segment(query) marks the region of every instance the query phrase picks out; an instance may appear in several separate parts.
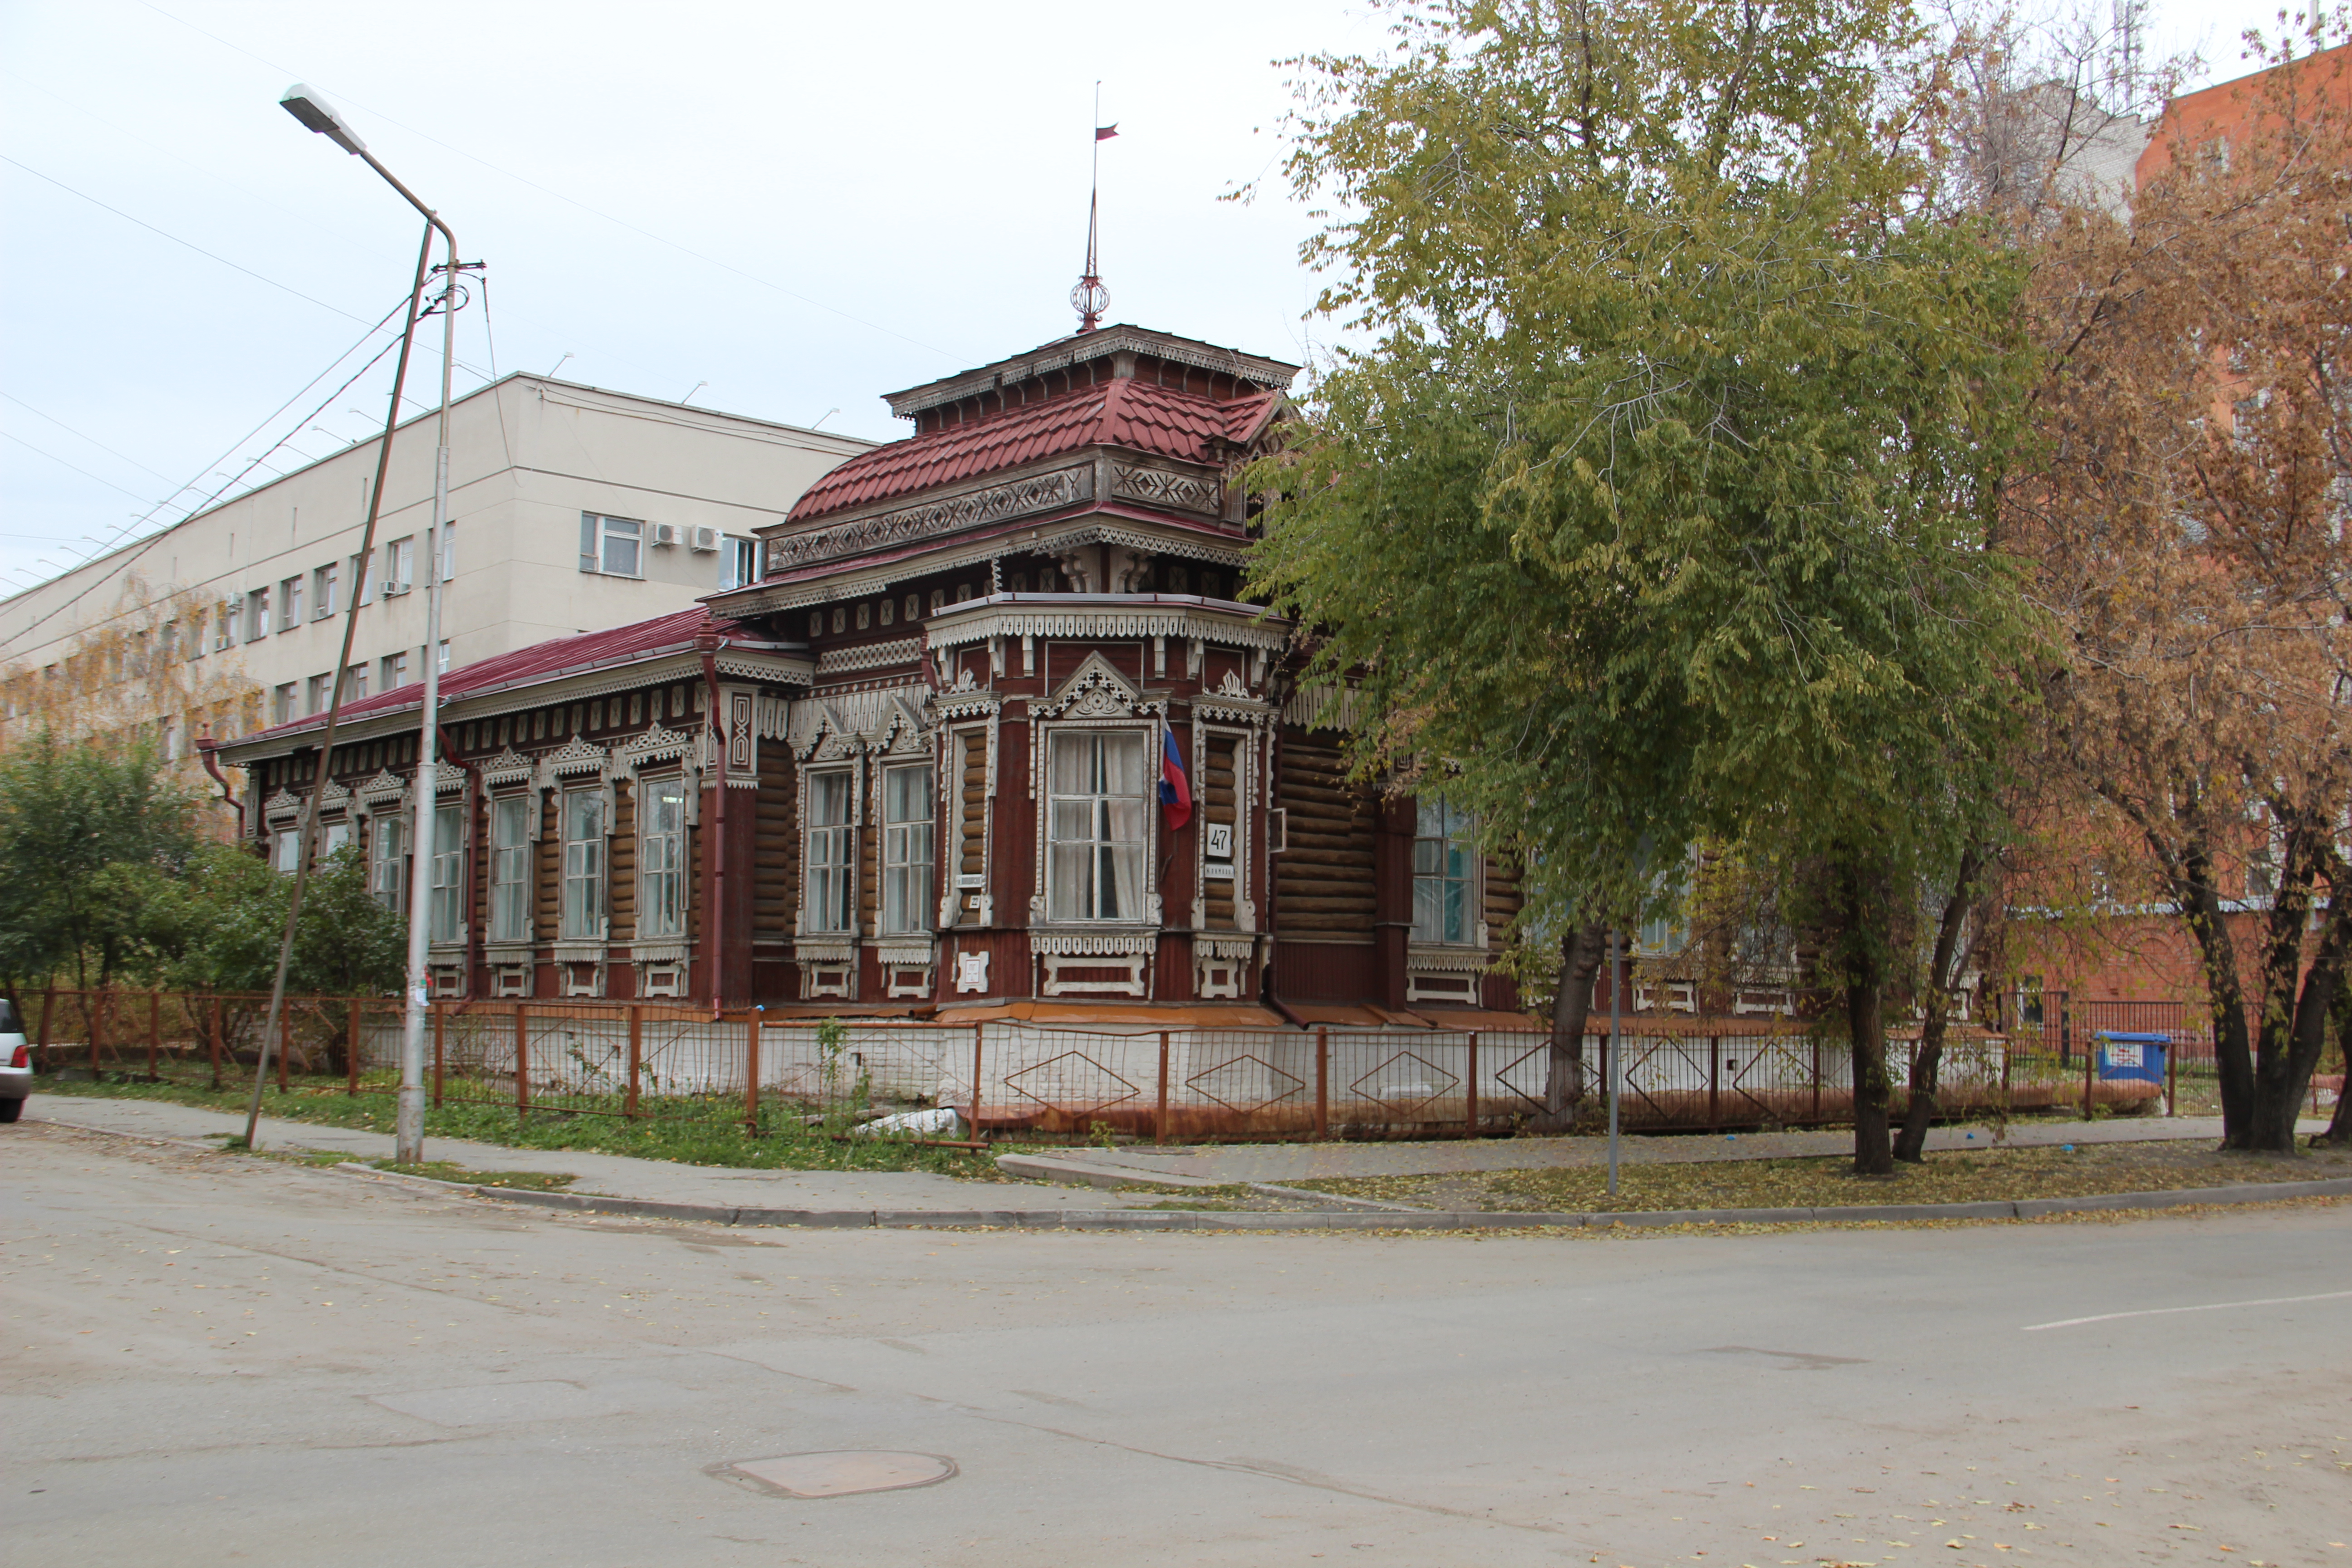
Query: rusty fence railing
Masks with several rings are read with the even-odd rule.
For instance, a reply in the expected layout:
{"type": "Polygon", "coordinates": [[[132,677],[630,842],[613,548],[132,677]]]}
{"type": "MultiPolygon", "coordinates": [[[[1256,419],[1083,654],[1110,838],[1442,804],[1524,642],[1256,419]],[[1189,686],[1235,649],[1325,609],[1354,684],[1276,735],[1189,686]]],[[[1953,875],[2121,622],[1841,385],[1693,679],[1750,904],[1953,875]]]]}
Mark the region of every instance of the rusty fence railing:
{"type": "MultiPolygon", "coordinates": [[[[897,1018],[785,1018],[668,1003],[528,999],[434,1003],[426,1050],[432,1103],[510,1106],[518,1113],[701,1121],[771,1129],[792,1118],[841,1131],[876,1110],[949,1107],[977,1134],[1174,1141],[1469,1135],[1523,1128],[1543,1112],[1552,1068],[1549,1036],[1539,1028],[1470,1031],[1399,1027],[1223,1029],[1128,1026],[1072,1028],[1002,1017],[972,1024],[897,1018]]],[[[1853,1095],[1847,1051],[1786,1021],[1643,1017],[1625,1022],[1621,1107],[1626,1127],[1656,1131],[1838,1124],[1851,1120],[1853,1095]]],[[[252,1069],[266,1021],[266,995],[52,990],[22,999],[44,1067],[225,1085],[252,1069]]],[[[2004,1033],[1960,1028],[1946,1045],[1936,1096],[1940,1115],[2170,1108],[2177,1077],[2210,1069],[2210,1043],[2184,1037],[2169,1054],[2167,1082],[2103,1079],[2079,1045],[2062,1054],[2031,1025],[2004,1033]]],[[[274,1075],[281,1089],[299,1078],[309,1091],[388,1092],[395,1081],[402,1019],[397,998],[289,997],[274,1075]]],[[[1582,1104],[1597,1107],[1609,1077],[1609,1037],[1594,1030],[1583,1045],[1582,1104]]],[[[1913,1079],[1916,1040],[1893,1037],[1888,1051],[1898,1110],[1913,1079]]]]}

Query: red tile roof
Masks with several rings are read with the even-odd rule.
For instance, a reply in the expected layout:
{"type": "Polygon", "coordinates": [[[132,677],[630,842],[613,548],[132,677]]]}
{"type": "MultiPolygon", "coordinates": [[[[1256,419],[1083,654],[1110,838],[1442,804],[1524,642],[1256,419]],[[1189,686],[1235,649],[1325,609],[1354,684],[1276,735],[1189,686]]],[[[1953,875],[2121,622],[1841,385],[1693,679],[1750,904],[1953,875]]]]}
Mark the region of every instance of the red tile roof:
{"type": "MultiPolygon", "coordinates": [[[[715,617],[708,606],[698,605],[683,611],[610,629],[551,639],[455,668],[440,679],[439,694],[445,703],[515,686],[533,684],[565,675],[638,661],[690,647],[703,635],[728,639],[737,646],[782,647],[744,623],[715,617]]],[[[419,679],[344,704],[341,714],[343,722],[419,707],[424,687],[419,679]]],[[[323,711],[237,738],[234,745],[323,729],[327,719],[323,711]]]]}
{"type": "Polygon", "coordinates": [[[803,521],[861,504],[984,475],[1089,446],[1107,445],[1203,464],[1223,461],[1219,443],[1248,441],[1283,396],[1271,391],[1225,402],[1128,379],[1118,379],[896,442],[850,458],[811,485],[792,510],[790,521],[803,521]]]}

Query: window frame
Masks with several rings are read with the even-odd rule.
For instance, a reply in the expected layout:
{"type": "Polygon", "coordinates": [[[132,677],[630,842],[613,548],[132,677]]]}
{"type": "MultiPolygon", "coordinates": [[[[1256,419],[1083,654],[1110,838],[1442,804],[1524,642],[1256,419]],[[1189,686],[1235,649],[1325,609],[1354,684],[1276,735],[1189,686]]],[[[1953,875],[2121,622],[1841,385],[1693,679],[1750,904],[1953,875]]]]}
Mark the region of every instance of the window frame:
{"type": "Polygon", "coordinates": [[[262,640],[269,635],[271,621],[270,589],[267,586],[248,591],[246,596],[242,642],[249,644],[262,640]]]}
{"type": "Polygon", "coordinates": [[[490,942],[524,942],[531,940],[533,910],[531,898],[536,856],[533,814],[539,805],[535,792],[494,796],[491,803],[490,942]],[[516,829],[509,842],[509,826],[516,829]]]}
{"type": "Polygon", "coordinates": [[[761,544],[758,539],[722,533],[721,543],[719,582],[720,591],[730,591],[756,584],[761,578],[761,544]]]}
{"type": "Polygon", "coordinates": [[[331,562],[315,568],[311,574],[311,618],[315,620],[331,619],[337,614],[337,597],[341,568],[340,562],[331,562]]]}
{"type": "Polygon", "coordinates": [[[938,795],[932,763],[926,760],[909,763],[885,763],[880,769],[882,836],[880,864],[879,931],[885,936],[922,934],[932,931],[937,893],[938,795]],[[900,816],[894,784],[911,780],[921,789],[923,811],[921,816],[900,816]]]}
{"type": "Polygon", "coordinates": [[[408,593],[414,585],[415,539],[414,534],[388,542],[383,546],[383,570],[381,594],[387,598],[408,593]]]}
{"type": "Polygon", "coordinates": [[[372,815],[368,840],[369,892],[380,905],[396,915],[405,914],[408,889],[406,841],[408,826],[401,814],[395,811],[372,815]]]}
{"type": "Polygon", "coordinates": [[[856,770],[843,766],[807,772],[807,793],[803,828],[803,891],[802,930],[808,935],[850,937],[856,931],[856,770]],[[821,803],[837,785],[841,816],[838,821],[820,821],[821,803]],[[818,923],[837,918],[838,923],[818,923]]]}
{"type": "Polygon", "coordinates": [[[456,945],[465,941],[465,883],[464,868],[467,826],[464,804],[436,804],[433,813],[433,843],[428,875],[427,942],[437,945],[456,945]]]}
{"type": "Polygon", "coordinates": [[[688,817],[689,804],[686,776],[680,772],[640,778],[636,789],[638,888],[635,937],[639,940],[684,938],[688,918],[688,817]],[[670,816],[665,792],[675,791],[674,816],[670,816]]]}
{"type": "Polygon", "coordinates": [[[1481,856],[1475,843],[1475,816],[1453,807],[1441,794],[1414,799],[1415,827],[1411,854],[1411,941],[1415,946],[1476,947],[1480,911],[1481,856]],[[1457,912],[1460,935],[1446,934],[1444,927],[1445,889],[1455,886],[1462,890],[1457,912]],[[1437,930],[1433,935],[1423,928],[1423,887],[1436,888],[1435,910],[1437,930]],[[1423,846],[1436,846],[1434,868],[1423,869],[1423,846]],[[1459,856],[1459,872],[1449,872],[1447,859],[1459,856]],[[1427,832],[1432,813],[1436,813],[1438,833],[1427,832]]]}
{"type": "Polygon", "coordinates": [[[609,824],[605,819],[605,797],[602,785],[564,789],[560,795],[559,826],[562,846],[559,926],[561,941],[604,941],[609,913],[606,885],[609,824]],[[590,824],[594,831],[583,835],[577,833],[579,807],[593,805],[590,824]]]}
{"type": "Polygon", "coordinates": [[[584,511],[581,513],[580,571],[584,574],[639,582],[645,579],[646,551],[649,542],[648,524],[644,521],[584,511]],[[619,571],[609,566],[613,546],[625,542],[634,552],[632,570],[619,571]]]}
{"type": "Polygon", "coordinates": [[[278,582],[278,588],[279,597],[277,629],[282,633],[294,631],[303,624],[304,576],[299,573],[278,582]]]}
{"type": "Polygon", "coordinates": [[[1056,925],[1139,925],[1150,923],[1157,770],[1152,748],[1157,726],[1055,726],[1045,737],[1045,821],[1046,919],[1056,925]],[[1135,745],[1136,793],[1091,790],[1070,794],[1062,788],[1058,752],[1065,744],[1100,745],[1115,742],[1135,745]],[[1063,869],[1066,855],[1085,854],[1087,892],[1081,909],[1065,904],[1063,869]],[[1101,836],[1113,826],[1117,802],[1132,802],[1138,830],[1130,840],[1101,836]],[[1117,908],[1121,854],[1129,858],[1133,910],[1117,908]],[[1063,829],[1070,816],[1063,808],[1087,806],[1088,836],[1067,836],[1063,829]],[[1110,868],[1111,912],[1104,912],[1102,872],[1110,868]]]}

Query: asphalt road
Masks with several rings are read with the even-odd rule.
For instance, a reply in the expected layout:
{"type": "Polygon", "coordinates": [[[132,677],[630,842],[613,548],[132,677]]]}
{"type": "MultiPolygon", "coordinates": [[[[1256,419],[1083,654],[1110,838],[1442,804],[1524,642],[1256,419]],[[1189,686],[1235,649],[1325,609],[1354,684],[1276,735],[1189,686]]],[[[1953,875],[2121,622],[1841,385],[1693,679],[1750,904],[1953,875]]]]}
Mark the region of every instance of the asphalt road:
{"type": "Polygon", "coordinates": [[[390,1189],[332,1173],[19,1123],[0,1139],[5,1333],[0,1562],[11,1564],[729,1564],[1458,1563],[2352,1563],[2352,1205],[2321,1203],[2188,1217],[1724,1236],[1528,1237],[753,1232],[569,1216],[390,1189]],[[710,1473],[734,1460],[843,1448],[944,1455],[960,1472],[936,1486],[809,1500],[768,1494],[710,1473]]]}

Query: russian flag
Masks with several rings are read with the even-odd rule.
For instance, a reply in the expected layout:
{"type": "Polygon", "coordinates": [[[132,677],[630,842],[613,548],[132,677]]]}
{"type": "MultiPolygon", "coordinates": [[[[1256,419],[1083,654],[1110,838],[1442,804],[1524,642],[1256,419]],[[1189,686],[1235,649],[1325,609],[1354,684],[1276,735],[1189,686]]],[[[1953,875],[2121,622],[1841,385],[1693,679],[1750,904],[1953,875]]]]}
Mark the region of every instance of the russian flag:
{"type": "Polygon", "coordinates": [[[1171,728],[1163,725],[1163,752],[1160,773],[1160,795],[1167,826],[1171,831],[1181,828],[1189,821],[1192,805],[1192,795],[1171,728]]]}

